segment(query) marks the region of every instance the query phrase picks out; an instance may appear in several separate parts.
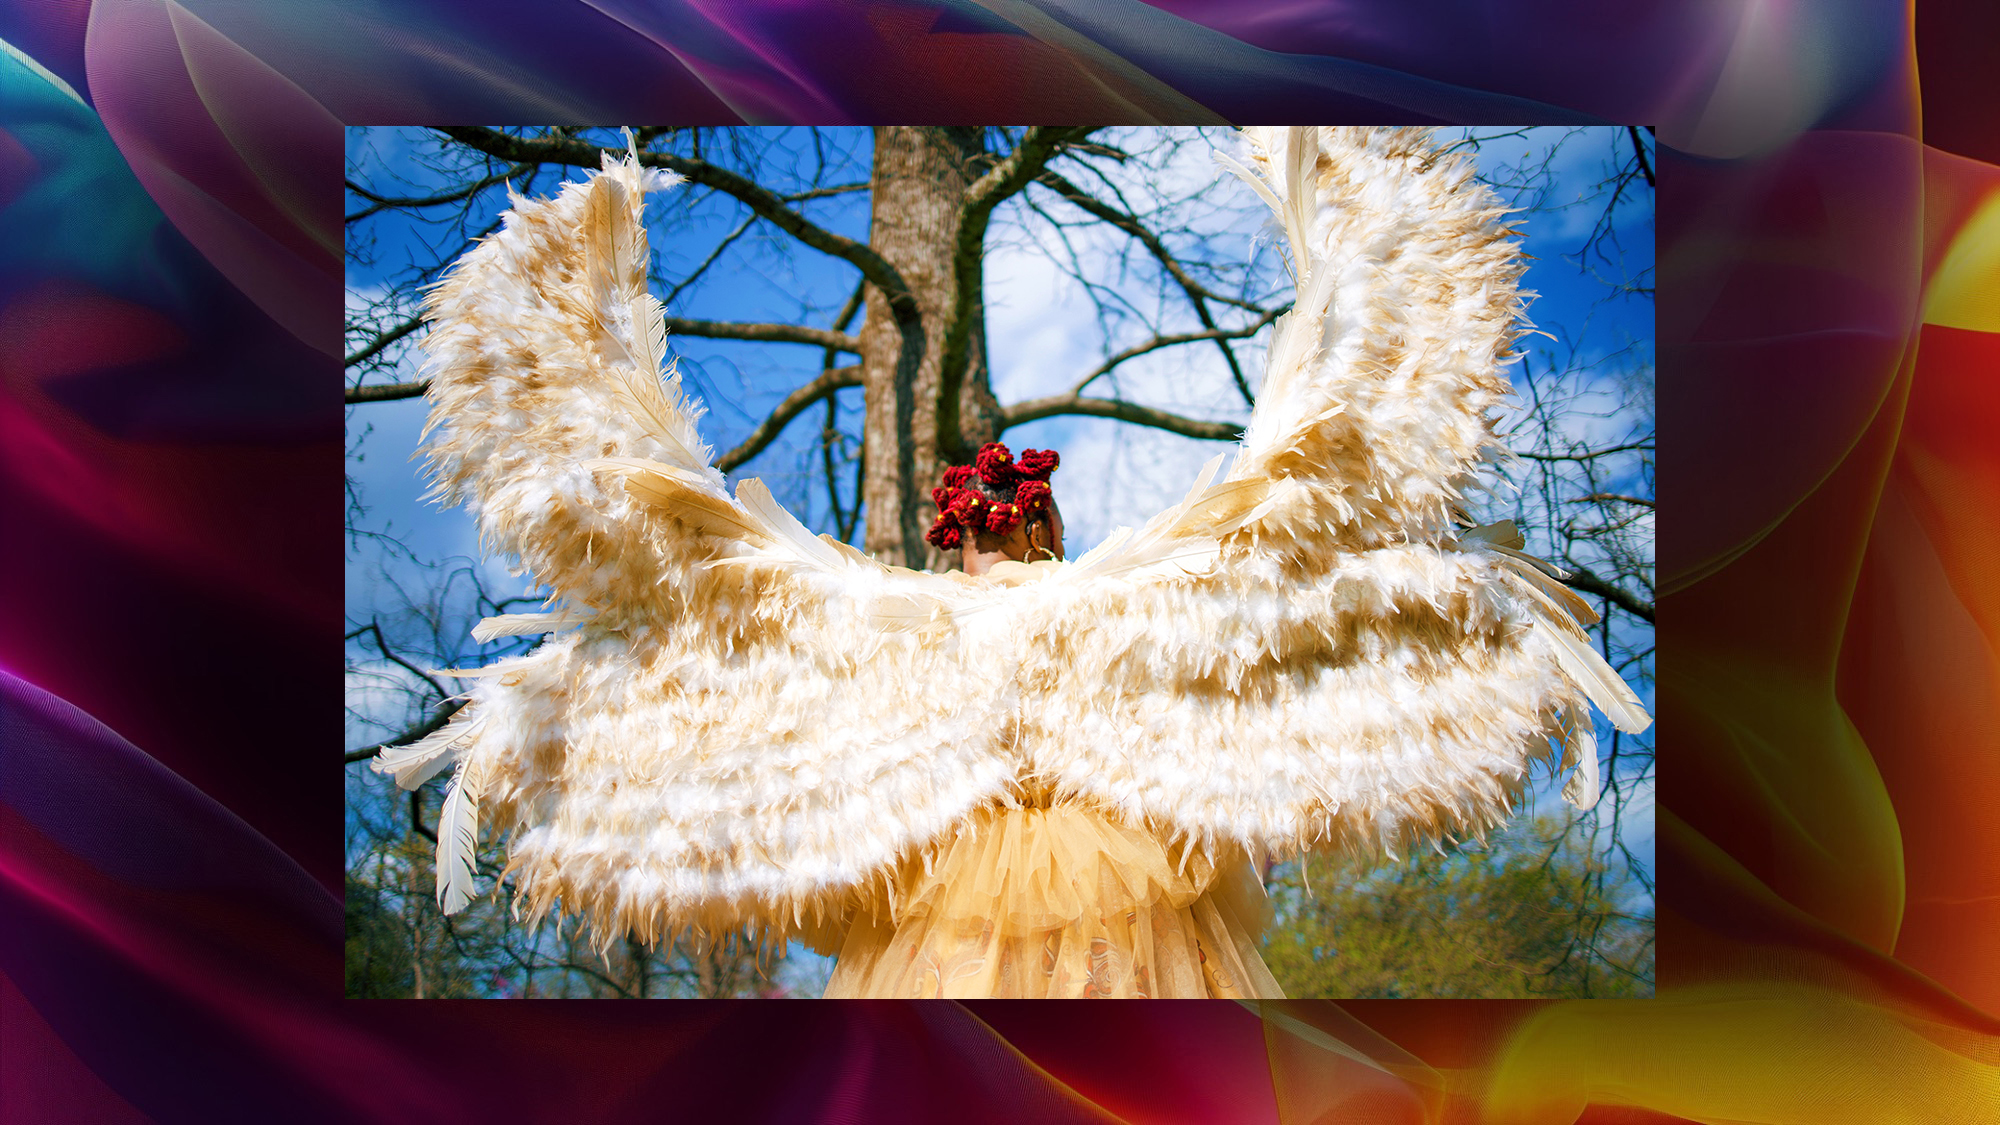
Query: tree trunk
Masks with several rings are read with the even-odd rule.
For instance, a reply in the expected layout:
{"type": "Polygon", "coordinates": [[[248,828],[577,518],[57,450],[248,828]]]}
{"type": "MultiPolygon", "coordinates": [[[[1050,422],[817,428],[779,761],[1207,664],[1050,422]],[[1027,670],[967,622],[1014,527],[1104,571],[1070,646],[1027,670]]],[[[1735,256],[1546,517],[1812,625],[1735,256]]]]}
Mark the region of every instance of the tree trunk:
{"type": "Polygon", "coordinates": [[[899,271],[915,301],[915,311],[899,319],[881,292],[870,286],[860,338],[867,413],[864,453],[865,550],[888,564],[938,569],[947,563],[923,539],[936,513],[928,496],[946,464],[969,459],[970,451],[999,432],[1000,410],[990,388],[981,307],[975,310],[962,384],[959,434],[937,434],[942,338],[956,310],[955,250],[967,188],[984,169],[977,159],[984,151],[982,130],[968,127],[879,127],[875,130],[870,246],[899,271]]]}

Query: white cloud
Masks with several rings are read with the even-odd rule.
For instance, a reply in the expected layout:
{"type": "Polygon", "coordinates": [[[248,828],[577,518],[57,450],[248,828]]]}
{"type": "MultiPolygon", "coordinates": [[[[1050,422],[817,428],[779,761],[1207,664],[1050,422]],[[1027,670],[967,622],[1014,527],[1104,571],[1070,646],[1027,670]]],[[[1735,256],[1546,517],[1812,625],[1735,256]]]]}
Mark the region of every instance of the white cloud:
{"type": "MultiPolygon", "coordinates": [[[[1107,340],[1090,292],[1056,263],[1066,246],[1039,220],[1014,207],[1008,214],[1023,227],[995,240],[986,265],[989,354],[997,397],[1007,403],[1066,392],[1107,357],[1160,331],[1186,332],[1201,327],[1178,288],[1158,285],[1155,261],[1130,236],[1104,223],[1067,229],[1080,272],[1094,283],[1117,289],[1130,306],[1107,340]]],[[[1233,447],[1097,418],[1063,417],[1019,427],[1008,434],[1010,445],[1059,448],[1064,464],[1054,482],[1065,517],[1067,546],[1073,556],[1089,548],[1118,526],[1135,526],[1181,498],[1204,462],[1233,447]]],[[[1249,189],[1218,173],[1209,145],[1190,130],[1177,130],[1184,142],[1163,160],[1135,160],[1130,167],[1107,166],[1107,179],[1136,206],[1162,205],[1161,229],[1184,227],[1210,241],[1208,251],[1237,266],[1250,260],[1266,214],[1249,189]],[[1176,204],[1206,192],[1204,207],[1176,204]]],[[[1174,346],[1128,361],[1087,388],[1091,396],[1114,397],[1206,420],[1244,421],[1246,411],[1218,351],[1212,344],[1174,346]]],[[[1152,149],[1154,132],[1124,129],[1104,135],[1105,142],[1137,151],[1152,149]]],[[[1260,376],[1261,348],[1236,341],[1238,360],[1253,383],[1260,376]]],[[[1220,323],[1244,320],[1241,311],[1214,305],[1220,323]]],[[[1111,198],[1103,184],[1074,178],[1080,188],[1111,198]]],[[[1064,219],[1075,216],[1064,203],[1050,202],[1049,211],[1064,219]]]]}

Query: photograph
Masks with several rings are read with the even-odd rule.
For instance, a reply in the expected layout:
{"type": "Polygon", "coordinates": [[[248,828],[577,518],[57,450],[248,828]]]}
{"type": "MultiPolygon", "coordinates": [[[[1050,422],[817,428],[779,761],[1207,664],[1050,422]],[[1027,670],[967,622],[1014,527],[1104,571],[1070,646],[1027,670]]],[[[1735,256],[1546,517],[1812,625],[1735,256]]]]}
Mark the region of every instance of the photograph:
{"type": "Polygon", "coordinates": [[[347,181],[348,479],[347,994],[374,997],[1368,998],[1643,997],[1653,993],[1653,138],[1644,128],[451,128],[350,129],[347,181]]]}

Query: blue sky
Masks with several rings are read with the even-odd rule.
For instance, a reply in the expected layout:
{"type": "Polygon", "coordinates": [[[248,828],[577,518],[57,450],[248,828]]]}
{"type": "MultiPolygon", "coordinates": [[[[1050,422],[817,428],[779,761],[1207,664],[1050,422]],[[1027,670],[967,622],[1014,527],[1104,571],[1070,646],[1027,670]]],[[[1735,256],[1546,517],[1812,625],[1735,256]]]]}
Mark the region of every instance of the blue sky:
{"type": "MultiPolygon", "coordinates": [[[[1652,193],[1636,184],[1613,215],[1614,260],[1579,263],[1578,252],[1605,208],[1595,189],[1629,141],[1623,128],[1586,129],[1446,130],[1446,140],[1479,137],[1478,165],[1487,179],[1510,184],[1520,169],[1547,169],[1547,178],[1506,198],[1527,208],[1523,243],[1534,259],[1523,286],[1538,293],[1529,317],[1555,340],[1530,337],[1528,364],[1540,374],[1567,364],[1581,406],[1570,425],[1592,436],[1616,435],[1650,417],[1652,301],[1610,296],[1607,280],[1650,277],[1653,261],[1652,193]]],[[[411,619],[399,590],[416,591],[456,567],[476,568],[498,598],[527,591],[503,560],[480,560],[476,534],[463,512],[426,506],[415,451],[427,404],[418,399],[354,407],[349,417],[350,471],[367,511],[357,526],[400,542],[362,535],[350,547],[347,588],[350,629],[378,616],[392,629],[431,632],[434,624],[411,619]]],[[[987,257],[988,351],[996,394],[1006,403],[1062,390],[1106,355],[1151,333],[1136,315],[1102,324],[1078,283],[1062,274],[1043,250],[1053,241],[1018,204],[998,213],[987,257]]],[[[1079,555],[1119,525],[1136,524],[1183,494],[1197,467],[1225,447],[1101,420],[1050,419],[1008,431],[1010,445],[1059,448],[1069,550],[1079,555]],[[1064,492],[1063,479],[1091,484],[1064,492]]],[[[855,283],[855,270],[757,222],[696,282],[669,301],[671,315],[722,320],[829,323],[855,283]]],[[[810,347],[676,338],[669,341],[688,387],[710,407],[702,432],[718,453],[737,444],[783,395],[818,371],[822,353],[810,347]]],[[[1224,179],[1190,215],[1211,254],[1241,270],[1245,285],[1262,297],[1284,284],[1262,209],[1248,190],[1217,171],[1206,144],[1195,140],[1146,177],[1111,171],[1111,181],[1141,197],[1153,187],[1176,199],[1224,179]]],[[[1127,398],[1201,417],[1243,420],[1246,411],[1213,347],[1165,350],[1118,369],[1118,390],[1127,398]]],[[[744,208],[724,196],[683,188],[649,204],[653,245],[661,279],[676,286],[744,219],[744,208]]],[[[1086,274],[1175,332],[1198,326],[1144,271],[1128,269],[1129,239],[1100,228],[1075,234],[1086,274]]],[[[786,435],[736,475],[760,477],[815,529],[826,529],[824,504],[803,469],[817,460],[818,409],[796,420],[786,435]]],[[[350,130],[348,152],[376,188],[421,196],[441,182],[415,158],[435,143],[423,130],[350,130]]],[[[386,686],[407,677],[359,642],[350,642],[350,658],[364,669],[349,681],[349,705],[375,722],[349,717],[349,746],[366,745],[409,722],[408,703],[386,686]]],[[[753,135],[785,153],[772,180],[782,183],[824,162],[826,184],[866,180],[870,134],[862,129],[837,134],[817,151],[795,130],[753,135]]],[[[349,267],[349,302],[388,286],[401,262],[430,253],[419,232],[392,214],[362,225],[381,263],[376,269],[349,267]]],[[[799,204],[815,222],[853,238],[867,237],[867,196],[856,192],[799,204]]],[[[1650,866],[1653,802],[1648,788],[1623,810],[1626,833],[1650,866]]],[[[1503,492],[1489,516],[1531,515],[1534,499],[1503,492]]],[[[1262,366],[1260,342],[1237,350],[1253,385],[1262,366]]],[[[843,393],[843,418],[858,431],[859,389],[843,393]]],[[[468,628],[475,615],[461,606],[462,619],[434,623],[448,633],[468,628]]],[[[476,230],[504,203],[496,201],[467,216],[476,230]]],[[[1119,130],[1111,138],[1138,146],[1148,139],[1141,131],[1119,130]]],[[[1552,787],[1543,785],[1532,807],[1553,810],[1552,787]]],[[[558,180],[546,171],[533,190],[551,192],[558,180]]],[[[486,659],[466,640],[457,660],[486,659]]],[[[413,354],[396,376],[414,379],[413,354]]],[[[1091,187],[1073,166],[1064,173],[1091,187]]]]}

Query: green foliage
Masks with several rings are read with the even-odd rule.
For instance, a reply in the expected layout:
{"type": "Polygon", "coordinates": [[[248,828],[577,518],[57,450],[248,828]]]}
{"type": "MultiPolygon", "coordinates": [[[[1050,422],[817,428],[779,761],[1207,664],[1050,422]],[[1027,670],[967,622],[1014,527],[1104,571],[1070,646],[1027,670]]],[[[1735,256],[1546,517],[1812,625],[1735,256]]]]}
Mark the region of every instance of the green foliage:
{"type": "Polygon", "coordinates": [[[1574,824],[1546,818],[1512,825],[1482,849],[1466,846],[1441,855],[1433,851],[1378,866],[1286,863],[1273,868],[1269,884],[1278,918],[1264,941],[1266,961],[1288,996],[1338,998],[1644,997],[1652,994],[1653,956],[1650,896],[1627,895],[1625,878],[1594,856],[1574,824]],[[1644,915],[1628,913],[1627,898],[1640,900],[1644,915]]]}
{"type": "Polygon", "coordinates": [[[492,986],[505,984],[484,963],[493,955],[477,924],[462,931],[457,918],[446,919],[439,911],[432,893],[434,882],[430,841],[411,834],[385,842],[350,867],[346,879],[346,995],[358,998],[469,998],[501,994],[492,986]]]}
{"type": "Polygon", "coordinates": [[[402,926],[387,912],[380,889],[350,870],[346,876],[345,897],[346,942],[345,971],[346,975],[345,994],[351,998],[391,998],[411,995],[411,951],[402,926]]]}

